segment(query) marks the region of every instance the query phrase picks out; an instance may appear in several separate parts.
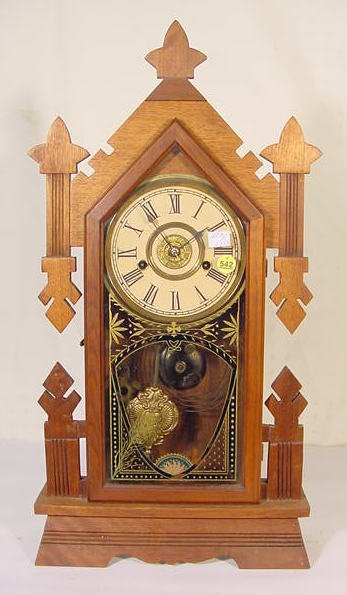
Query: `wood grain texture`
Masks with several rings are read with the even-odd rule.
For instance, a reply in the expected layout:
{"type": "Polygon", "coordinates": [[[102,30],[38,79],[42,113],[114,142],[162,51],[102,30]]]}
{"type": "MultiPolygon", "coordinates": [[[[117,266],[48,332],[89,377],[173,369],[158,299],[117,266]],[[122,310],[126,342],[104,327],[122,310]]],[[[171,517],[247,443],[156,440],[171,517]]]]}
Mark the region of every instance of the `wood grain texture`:
{"type": "Polygon", "coordinates": [[[27,154],[40,164],[40,174],[48,174],[77,173],[77,164],[89,156],[88,151],[81,147],[71,143],[71,138],[67,126],[61,117],[57,117],[52,124],[49,130],[46,143],[34,146],[27,154]]]}
{"type": "Polygon", "coordinates": [[[47,273],[48,281],[46,285],[39,295],[40,301],[45,305],[50,304],[46,312],[46,317],[61,334],[75,315],[75,311],[71,305],[76,303],[82,295],[71,279],[71,274],[76,271],[76,257],[68,257],[46,257],[42,258],[42,272],[47,273]]]}
{"type": "Polygon", "coordinates": [[[308,269],[308,259],[303,257],[304,225],[304,174],[309,173],[311,164],[321,156],[321,150],[305,142],[302,130],[296,119],[292,116],[283,129],[279,143],[270,146],[263,150],[261,155],[273,163],[274,172],[280,173],[280,204],[279,227],[279,257],[275,258],[274,265],[275,271],[280,273],[280,281],[270,297],[275,304],[280,307],[276,314],[291,333],[295,331],[307,314],[300,303],[307,305],[312,298],[312,294],[303,282],[303,275],[308,269]]]}
{"type": "Polygon", "coordinates": [[[49,257],[53,256],[66,257],[70,256],[70,175],[65,173],[59,174],[46,174],[46,255],[49,257]]]}
{"type": "Polygon", "coordinates": [[[87,432],[89,495],[91,499],[104,500],[183,501],[258,501],[260,497],[260,475],[262,422],[261,418],[262,400],[265,256],[263,216],[225,173],[195,141],[178,122],[173,122],[155,143],[139,158],[119,181],[86,216],[86,265],[85,272],[86,294],[85,342],[86,354],[86,386],[87,432]],[[247,227],[246,302],[244,361],[244,371],[240,402],[243,409],[244,420],[242,436],[242,471],[240,484],[213,487],[207,486],[190,488],[180,485],[142,485],[140,492],[136,486],[106,484],[105,461],[105,426],[104,403],[100,396],[104,394],[104,355],[103,283],[104,265],[103,224],[123,203],[129,194],[170,150],[177,145],[204,173],[206,177],[243,220],[247,227]]]}
{"type": "Polygon", "coordinates": [[[296,118],[293,115],[288,121],[284,127],[281,134],[279,143],[268,146],[261,152],[261,156],[273,163],[273,169],[274,173],[301,173],[303,174],[310,173],[311,164],[319,158],[322,154],[318,148],[305,142],[303,132],[296,118]]]}
{"type": "Polygon", "coordinates": [[[198,90],[186,79],[181,79],[173,78],[171,79],[164,79],[150,94],[145,101],[171,101],[175,100],[186,101],[207,101],[198,90]]]}
{"type": "Polygon", "coordinates": [[[79,497],[80,472],[79,449],[79,440],[76,438],[69,439],[59,438],[50,439],[46,438],[45,443],[46,466],[47,480],[47,493],[51,495],[60,496],[64,496],[79,497]]]}
{"type": "Polygon", "coordinates": [[[36,561],[36,565],[69,566],[107,566],[114,558],[135,557],[150,563],[170,563],[197,562],[213,558],[234,559],[240,568],[307,568],[309,564],[297,519],[205,519],[197,518],[189,520],[180,518],[152,519],[137,519],[130,516],[125,519],[110,518],[66,517],[48,517],[36,561]]]}
{"type": "Polygon", "coordinates": [[[82,398],[73,390],[68,396],[64,396],[74,381],[59,362],[53,368],[43,384],[46,389],[39,399],[39,403],[48,415],[48,420],[45,424],[45,441],[47,484],[47,496],[70,496],[77,497],[80,493],[80,473],[79,438],[82,434],[79,422],[73,420],[73,412],[82,398]]]}
{"type": "Polygon", "coordinates": [[[68,302],[76,303],[82,294],[71,281],[71,273],[76,270],[76,260],[70,256],[70,185],[71,173],[77,173],[77,164],[90,154],[84,149],[71,143],[70,134],[63,120],[59,116],[53,123],[49,131],[46,143],[36,146],[29,151],[29,156],[39,163],[41,173],[46,174],[46,258],[42,258],[42,272],[48,273],[48,283],[38,297],[45,306],[52,299],[52,303],[46,312],[46,316],[59,332],[63,331],[76,313],[68,302]]]}
{"type": "Polygon", "coordinates": [[[271,386],[279,397],[273,394],[266,400],[265,404],[274,417],[274,425],[269,427],[269,449],[268,460],[267,497],[271,499],[281,498],[285,499],[292,498],[300,499],[302,495],[303,434],[303,428],[298,422],[299,417],[306,407],[307,402],[300,392],[302,386],[288,368],[284,367],[271,386]]]}
{"type": "Polygon", "coordinates": [[[278,247],[279,193],[278,183],[270,173],[260,180],[255,172],[262,163],[250,152],[243,159],[235,152],[242,144],[242,140],[231,129],[216,111],[205,101],[164,101],[145,101],[139,107],[108,141],[115,151],[109,155],[99,150],[89,163],[95,172],[90,176],[80,173],[72,180],[71,199],[71,246],[84,246],[84,216],[114,185],[148,147],[156,141],[172,122],[176,120],[187,129],[190,135],[248,197],[258,209],[264,214],[266,247],[278,247]]]}
{"type": "Polygon", "coordinates": [[[290,257],[303,257],[304,223],[304,174],[292,173],[288,174],[281,174],[280,183],[280,195],[279,246],[279,256],[290,257]]]}
{"type": "MultiPolygon", "coordinates": [[[[304,495],[300,499],[292,500],[269,500],[263,497],[258,504],[236,503],[229,503],[217,504],[212,502],[208,503],[163,503],[153,502],[149,503],[143,502],[112,502],[90,501],[87,496],[88,488],[88,478],[82,478],[80,484],[80,496],[77,501],[76,498],[48,496],[46,485],[42,490],[37,499],[34,507],[35,513],[53,516],[72,516],[114,518],[156,518],[161,519],[170,518],[175,519],[176,517],[185,519],[196,518],[216,518],[225,519],[246,518],[250,519],[273,518],[296,518],[309,516],[309,505],[304,495]]],[[[261,484],[265,486],[265,481],[261,484]]]]}
{"type": "Polygon", "coordinates": [[[206,60],[206,56],[201,52],[195,49],[190,48],[188,39],[184,30],[176,19],[170,26],[165,36],[163,46],[150,52],[146,57],[146,61],[156,68],[157,72],[157,78],[164,79],[171,78],[183,79],[194,78],[194,69],[201,63],[206,60]]]}
{"type": "Polygon", "coordinates": [[[276,314],[289,331],[293,333],[307,314],[301,304],[307,305],[313,296],[303,282],[304,273],[308,271],[308,259],[303,257],[304,225],[304,173],[282,173],[280,177],[280,209],[279,232],[279,257],[274,258],[274,270],[280,274],[279,284],[271,294],[270,298],[279,308],[276,314]]]}
{"type": "Polygon", "coordinates": [[[280,282],[272,292],[270,296],[271,300],[279,307],[277,315],[290,333],[294,333],[297,328],[305,317],[306,313],[301,304],[307,305],[312,299],[312,294],[303,281],[303,277],[304,273],[308,272],[308,257],[275,257],[274,264],[274,270],[280,274],[280,282]]]}

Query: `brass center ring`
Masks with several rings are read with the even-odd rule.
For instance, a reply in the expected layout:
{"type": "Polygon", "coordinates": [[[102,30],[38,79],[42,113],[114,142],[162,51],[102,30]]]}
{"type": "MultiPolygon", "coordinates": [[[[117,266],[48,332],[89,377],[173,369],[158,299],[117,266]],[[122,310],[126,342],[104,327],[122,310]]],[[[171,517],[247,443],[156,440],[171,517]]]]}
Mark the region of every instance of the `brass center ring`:
{"type": "Polygon", "coordinates": [[[159,261],[165,266],[169,268],[176,269],[182,268],[188,264],[192,255],[192,247],[190,243],[187,243],[186,237],[176,234],[169,234],[164,240],[164,237],[157,247],[156,253],[159,261]]]}
{"type": "Polygon", "coordinates": [[[178,280],[188,278],[198,270],[204,260],[205,252],[205,247],[201,236],[194,237],[198,231],[186,223],[176,222],[165,224],[157,228],[148,241],[146,249],[147,260],[155,272],[162,277],[171,280],[178,280]],[[193,243],[197,244],[198,250],[197,258],[192,259],[194,252],[193,247],[193,243]],[[179,272],[186,266],[186,271],[179,272]],[[190,263],[191,265],[187,270],[187,267],[190,263]]]}

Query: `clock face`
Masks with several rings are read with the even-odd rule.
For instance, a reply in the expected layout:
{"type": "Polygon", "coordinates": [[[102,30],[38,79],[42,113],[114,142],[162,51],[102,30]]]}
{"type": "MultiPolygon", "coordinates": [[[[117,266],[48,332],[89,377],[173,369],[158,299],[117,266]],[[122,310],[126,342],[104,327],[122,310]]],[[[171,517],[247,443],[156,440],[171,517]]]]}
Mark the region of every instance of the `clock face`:
{"type": "Polygon", "coordinates": [[[236,292],[241,282],[245,264],[245,236],[240,220],[225,201],[217,195],[213,189],[205,183],[181,178],[166,178],[148,184],[128,199],[121,209],[112,219],[107,229],[105,258],[108,277],[114,291],[128,308],[142,317],[162,322],[169,322],[175,320],[184,322],[195,321],[223,308],[236,292]]]}

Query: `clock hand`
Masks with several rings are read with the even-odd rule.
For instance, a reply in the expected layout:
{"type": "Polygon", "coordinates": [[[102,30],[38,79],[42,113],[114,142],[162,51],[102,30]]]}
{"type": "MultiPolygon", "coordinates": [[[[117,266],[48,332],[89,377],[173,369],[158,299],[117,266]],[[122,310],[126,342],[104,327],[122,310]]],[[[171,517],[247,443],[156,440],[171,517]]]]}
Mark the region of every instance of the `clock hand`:
{"type": "MultiPolygon", "coordinates": [[[[160,234],[163,238],[166,243],[169,247],[172,247],[170,243],[164,233],[160,231],[160,234]]],[[[158,225],[157,224],[153,218],[148,218],[151,224],[152,223],[156,229],[158,229],[158,225]]]]}
{"type": "Polygon", "coordinates": [[[195,239],[201,236],[208,228],[209,227],[206,227],[201,230],[193,234],[191,238],[181,245],[180,248],[182,248],[186,245],[193,241],[195,239]]]}

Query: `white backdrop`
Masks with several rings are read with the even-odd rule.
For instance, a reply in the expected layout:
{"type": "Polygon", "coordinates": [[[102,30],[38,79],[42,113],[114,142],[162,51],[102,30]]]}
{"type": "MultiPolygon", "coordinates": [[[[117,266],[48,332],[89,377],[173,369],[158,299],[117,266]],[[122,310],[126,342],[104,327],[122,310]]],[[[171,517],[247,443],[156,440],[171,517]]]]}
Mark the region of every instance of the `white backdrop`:
{"type": "MultiPolygon", "coordinates": [[[[44,309],[36,297],[46,280],[40,272],[40,258],[45,248],[44,229],[45,182],[35,163],[26,156],[26,150],[45,140],[49,126],[58,113],[66,120],[74,142],[88,149],[93,155],[156,85],[155,70],[142,59],[147,52],[161,45],[166,29],[176,17],[186,30],[191,45],[207,54],[208,60],[196,70],[195,85],[245,142],[242,152],[251,149],[256,153],[277,140],[284,124],[293,113],[302,125],[307,141],[321,148],[324,155],[313,167],[306,183],[306,253],[310,258],[310,274],[305,277],[314,297],[308,308],[308,316],[292,337],[275,317],[275,309],[268,299],[266,327],[266,361],[264,395],[270,394],[270,383],[286,363],[301,382],[310,405],[304,415],[307,442],[314,444],[346,444],[346,299],[345,250],[347,203],[345,190],[346,142],[347,3],[343,0],[198,0],[156,0],[121,2],[117,0],[2,0],[0,4],[0,44],[2,89],[0,94],[1,142],[0,166],[2,215],[0,221],[2,300],[0,314],[2,336],[1,349],[0,437],[37,439],[41,436],[44,414],[35,403],[42,390],[41,384],[58,359],[76,380],[76,389],[83,395],[83,350],[79,345],[83,332],[82,299],[77,306],[78,314],[62,336],[45,320],[44,309]]],[[[274,287],[275,277],[269,274],[267,293],[274,287]]],[[[82,280],[80,272],[75,278],[81,288],[82,280]]]]}

